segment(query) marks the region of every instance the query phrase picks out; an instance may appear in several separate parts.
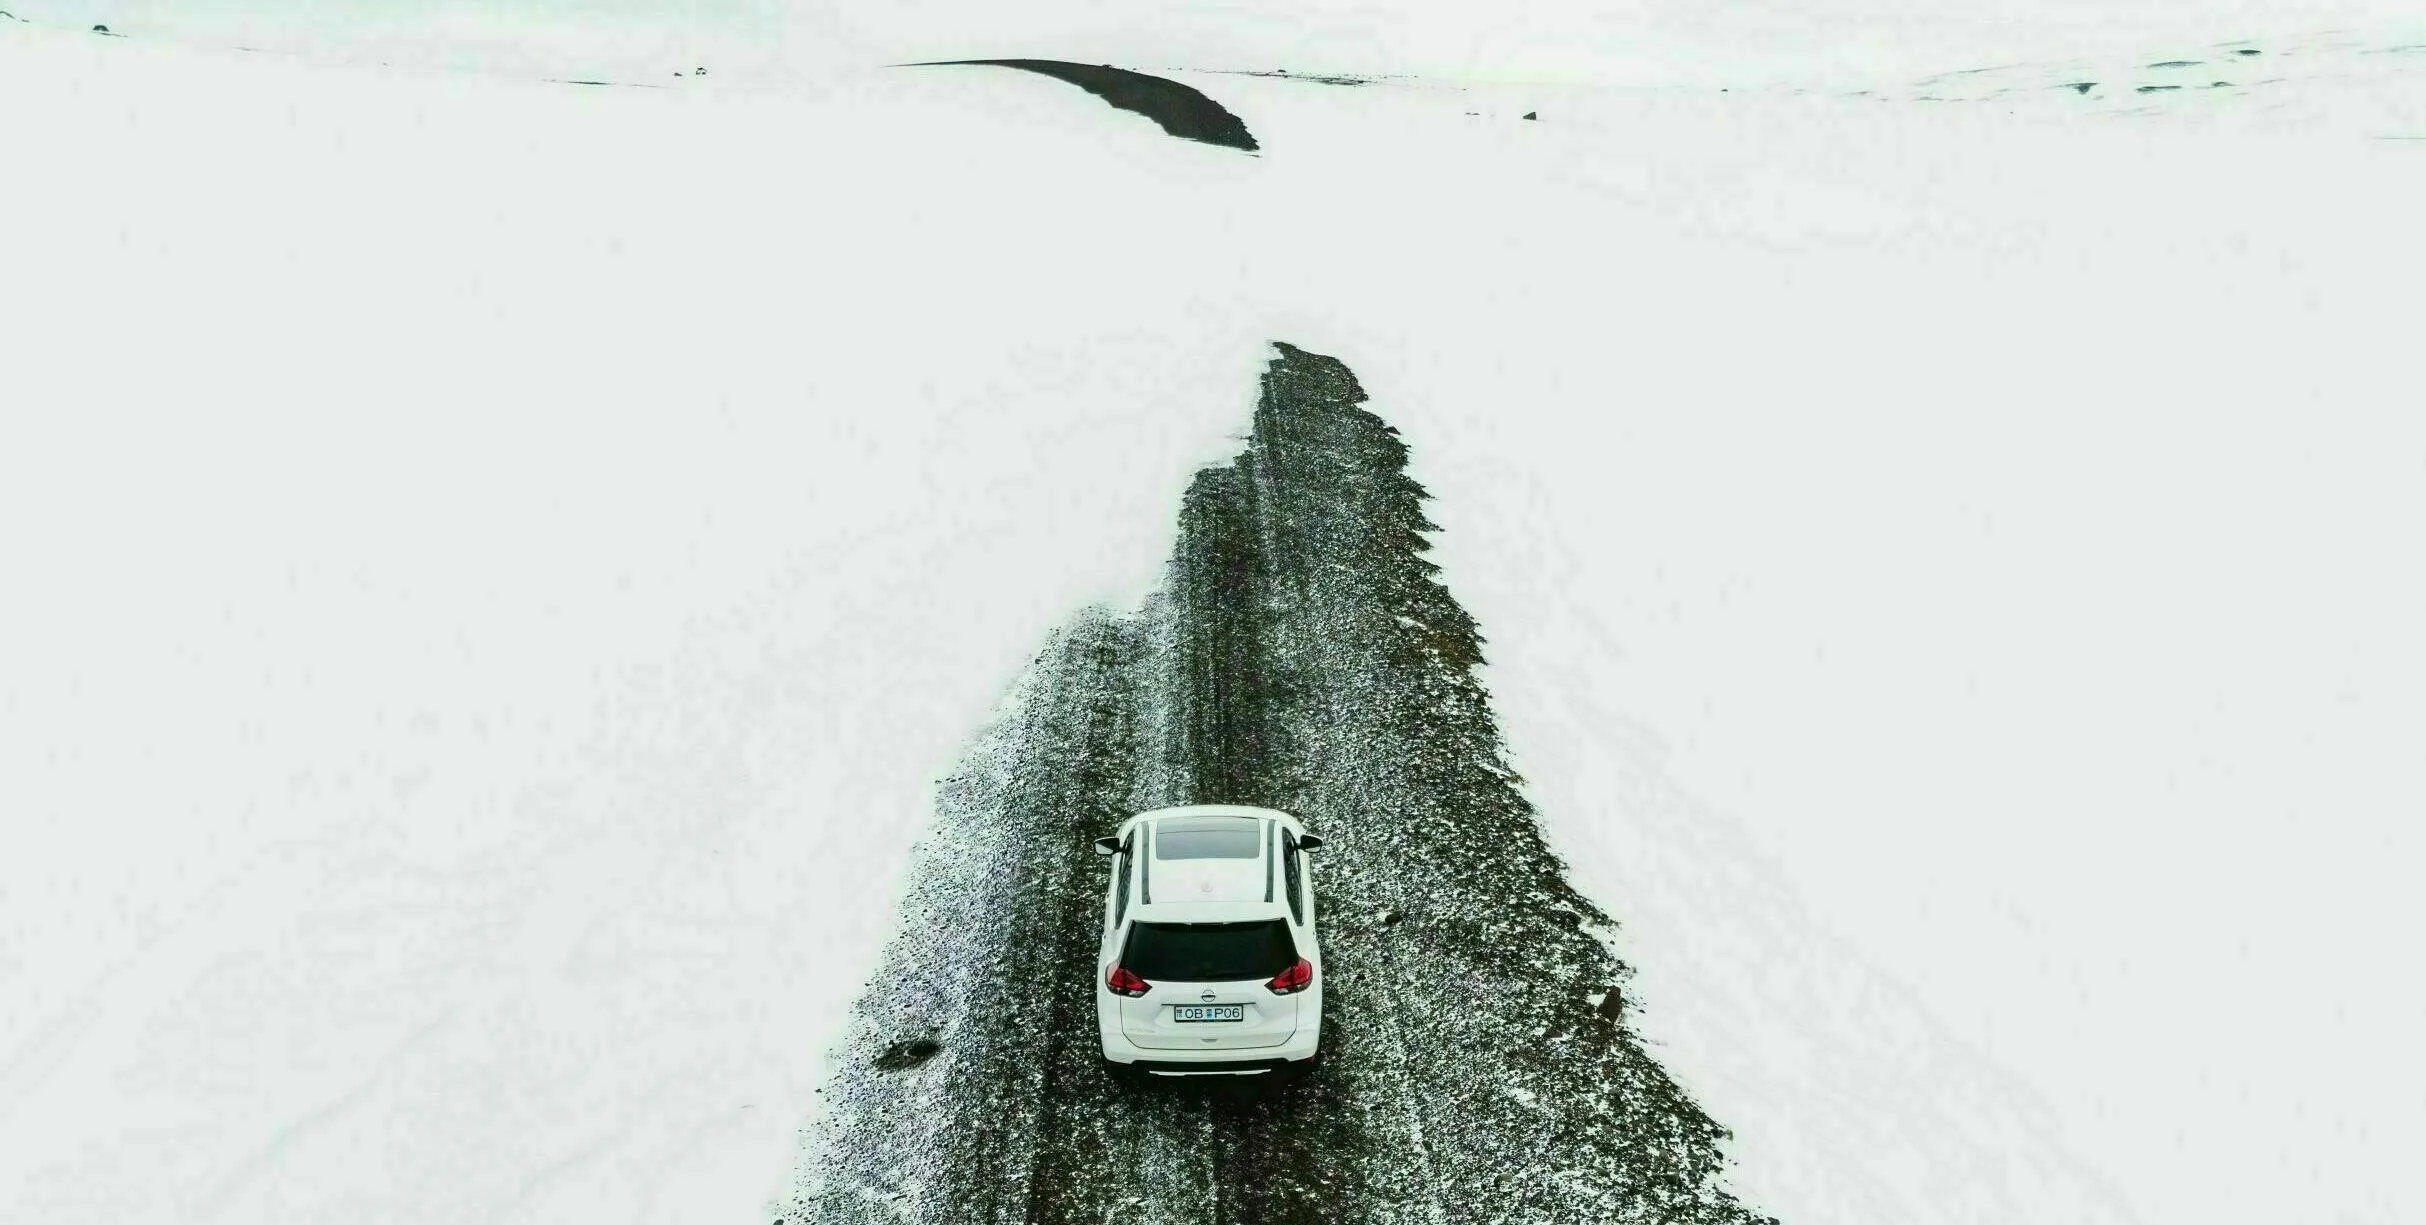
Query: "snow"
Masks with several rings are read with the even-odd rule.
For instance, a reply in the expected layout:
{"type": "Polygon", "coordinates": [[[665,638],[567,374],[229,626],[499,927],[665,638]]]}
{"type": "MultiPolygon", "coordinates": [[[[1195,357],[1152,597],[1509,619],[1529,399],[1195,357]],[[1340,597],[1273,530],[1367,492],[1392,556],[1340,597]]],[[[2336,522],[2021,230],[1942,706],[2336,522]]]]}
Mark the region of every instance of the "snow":
{"type": "Polygon", "coordinates": [[[2405,0],[2311,0],[2293,17],[2264,0],[1969,0],[1958,7],[1927,0],[1743,0],[1723,7],[1682,3],[1536,4],[1516,13],[1485,6],[1430,5],[1416,11],[1371,0],[1306,0],[1266,9],[1224,0],[1147,0],[1111,8],[1091,0],[1042,0],[1016,6],[949,0],[848,7],[792,6],[764,0],[671,4],[642,0],[522,0],[510,7],[453,0],[323,0],[306,8],[271,0],[26,0],[17,15],[78,30],[103,21],[120,33],[496,69],[626,70],[669,81],[673,72],[821,74],[837,67],[981,56],[1040,56],[1151,69],[1222,68],[1376,72],[1710,86],[1818,80],[1880,82],[2119,50],[2129,52],[2321,31],[2374,32],[2417,26],[2417,10],[2405,0]]]}
{"type": "MultiPolygon", "coordinates": [[[[1064,85],[1009,73],[872,72],[880,60],[1037,52],[1165,66],[1451,67],[1480,10],[1394,37],[1345,0],[1268,27],[1177,5],[1167,33],[933,7],[798,20],[792,42],[758,46],[730,10],[698,40],[765,63],[662,91],[574,90],[465,64],[585,76],[605,52],[560,50],[569,11],[530,9],[511,58],[439,43],[363,53],[414,15],[331,9],[301,58],[234,53],[258,17],[178,5],[173,38],[90,39],[72,5],[0,29],[11,192],[0,208],[1,829],[0,1220],[745,1220],[785,1186],[826,1046],[874,961],[930,788],[1051,626],[1091,599],[1128,607],[1156,581],[1185,475],[1233,450],[1272,338],[1341,356],[1415,448],[1449,584],[1490,636],[1491,682],[1518,765],[1585,890],[1616,914],[1643,1026],[1678,1079],[1737,1136],[1737,1189],[1785,1221],[2413,1220],[2426,993],[2406,966],[2425,796],[2425,432],[2408,388],[2423,146],[2411,33],[2354,4],[2347,34],[2268,41],[2253,9],[1977,9],[1941,21],[1883,0],[1844,19],[1894,36],[1825,41],[1785,5],[1749,11],[1741,29],[1645,11],[1645,40],[1574,40],[1576,13],[1497,28],[1498,83],[1331,86],[1191,73],[1264,142],[1256,159],[1174,142],[1064,85]],[[2265,107],[2185,96],[2143,113],[1898,96],[1957,67],[2049,84],[2079,56],[2128,66],[2239,38],[2288,49],[2265,107]],[[1510,80],[1593,70],[1630,87],[1510,80]]],[[[638,11],[590,30],[625,69],[700,57],[638,11]]],[[[90,16],[140,34],[149,9],[90,16]]]]}
{"type": "MultiPolygon", "coordinates": [[[[11,594],[0,617],[0,775],[11,851],[0,884],[0,1112],[0,1218],[30,1220],[551,1220],[746,1217],[783,1190],[825,1043],[873,962],[932,777],[1074,599],[1133,600],[1166,554],[1169,492],[1228,443],[1235,392],[1259,363],[1253,335],[1193,339],[1173,304],[1114,302],[1056,273],[1053,245],[1119,235],[1049,197],[991,192],[984,218],[946,221],[967,174],[1012,183],[1013,158],[917,119],[940,79],[858,103],[738,108],[686,97],[676,110],[512,82],[373,76],[110,40],[11,40],[1,106],[53,118],[13,134],[9,202],[0,331],[10,338],[0,504],[11,594]],[[1227,371],[1140,397],[1213,355],[1227,371]],[[952,149],[923,167],[891,145],[952,149]]],[[[1136,238],[1132,268],[1180,280],[1136,238]]]]}
{"type": "MultiPolygon", "coordinates": [[[[2415,640],[2426,589],[2414,567],[2426,456],[2398,331],[2424,248],[2399,211],[2426,167],[2355,138],[2220,140],[2175,129],[1885,126],[1833,113],[1807,164],[1779,166],[1774,148],[1708,156],[1734,203],[1831,190],[1786,233],[1758,205],[1695,215],[1657,271],[1611,269],[1608,313],[1562,326],[1533,315],[1474,345],[1493,361],[1408,350],[1365,362],[1376,403],[1417,442],[1418,475],[1438,493],[1445,576],[1492,637],[1492,683],[1517,760],[1591,892],[1617,910],[1651,1033],[1706,1107],[1737,1130],[1740,1187],[1786,1219],[2089,1220],[2117,1192],[2149,1219],[2398,1221],[2416,1211],[2400,1168],[2426,1127],[2414,1045],[2426,995],[2397,965],[2420,914],[2406,881],[2419,857],[2426,653],[2415,640]],[[2077,1160],[2068,1178],[1980,1178],[2015,1151],[2077,1160]],[[1763,269],[1739,269],[1701,244],[1771,243],[1763,269]],[[1878,1120],[1943,1112],[1944,1128],[1883,1136],[1878,1120]],[[1640,313],[1632,280],[1660,285],[1665,318],[1640,313]],[[1553,402],[1566,412],[1472,411],[1553,402]],[[1707,270],[1679,293],[1676,265],[1707,270]]],[[[1619,234],[1657,224],[1638,212],[1605,220],[1619,234]]]]}

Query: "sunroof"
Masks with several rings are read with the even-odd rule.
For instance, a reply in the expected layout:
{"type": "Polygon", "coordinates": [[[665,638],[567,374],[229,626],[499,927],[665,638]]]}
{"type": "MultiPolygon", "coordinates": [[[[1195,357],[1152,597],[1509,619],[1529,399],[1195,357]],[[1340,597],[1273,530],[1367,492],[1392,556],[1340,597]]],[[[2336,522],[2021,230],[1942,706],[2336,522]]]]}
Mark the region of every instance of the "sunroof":
{"type": "Polygon", "coordinates": [[[1249,818],[1184,818],[1159,822],[1154,832],[1153,845],[1156,858],[1165,860],[1222,858],[1227,859],[1254,859],[1260,854],[1260,822],[1249,818]]]}

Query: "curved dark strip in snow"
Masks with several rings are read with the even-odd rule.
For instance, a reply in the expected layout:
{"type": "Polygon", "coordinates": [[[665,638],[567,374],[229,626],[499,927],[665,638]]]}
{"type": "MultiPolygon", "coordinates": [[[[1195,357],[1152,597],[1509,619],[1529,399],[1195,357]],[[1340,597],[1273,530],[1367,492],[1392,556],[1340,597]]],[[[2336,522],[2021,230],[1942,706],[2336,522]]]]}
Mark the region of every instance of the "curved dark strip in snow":
{"type": "Polygon", "coordinates": [[[1200,472],[1183,497],[1166,587],[1135,616],[1090,610],[1049,642],[997,725],[939,788],[937,827],[913,869],[908,910],[844,1049],[786,1221],[1025,1225],[1118,1221],[1277,1225],[1442,1223],[1472,1214],[1552,1225],[1753,1225],[1764,1220],[1722,1187],[1724,1133],[1648,1055],[1616,989],[1631,972],[1592,931],[1612,921],[1569,885],[1507,766],[1483,688],[1479,628],[1433,575],[1421,487],[1405,475],[1406,447],[1339,361],[1284,345],[1266,373],[1249,446],[1234,462],[1200,472]],[[1329,840],[1315,868],[1328,975],[1323,1066],[1307,1081],[1113,1083],[1101,1067],[1092,1002],[1105,875],[1088,845],[1131,812],[1167,804],[1223,801],[1290,808],[1329,840]],[[903,1058],[927,1034],[932,1058],[903,1058]]]}
{"type": "Polygon", "coordinates": [[[975,59],[929,62],[902,66],[997,66],[1032,72],[1074,84],[1117,108],[1146,116],[1173,137],[1248,151],[1260,148],[1242,120],[1201,91],[1169,79],[1110,66],[1037,59],[975,59]]]}

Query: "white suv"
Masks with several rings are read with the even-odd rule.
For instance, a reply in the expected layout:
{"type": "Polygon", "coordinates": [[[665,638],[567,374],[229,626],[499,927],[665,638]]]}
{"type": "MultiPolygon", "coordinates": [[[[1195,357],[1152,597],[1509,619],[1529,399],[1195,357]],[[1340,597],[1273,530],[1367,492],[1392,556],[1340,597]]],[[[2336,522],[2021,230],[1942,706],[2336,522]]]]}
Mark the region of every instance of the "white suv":
{"type": "Polygon", "coordinates": [[[1097,970],[1097,1011],[1104,1058],[1115,1070],[1163,1075],[1252,1074],[1313,1067],[1321,1031],[1323,979],[1307,853],[1322,845],[1292,815],[1271,809],[1228,804],[1157,809],[1130,818],[1115,836],[1096,840],[1096,851],[1112,859],[1097,970]]]}

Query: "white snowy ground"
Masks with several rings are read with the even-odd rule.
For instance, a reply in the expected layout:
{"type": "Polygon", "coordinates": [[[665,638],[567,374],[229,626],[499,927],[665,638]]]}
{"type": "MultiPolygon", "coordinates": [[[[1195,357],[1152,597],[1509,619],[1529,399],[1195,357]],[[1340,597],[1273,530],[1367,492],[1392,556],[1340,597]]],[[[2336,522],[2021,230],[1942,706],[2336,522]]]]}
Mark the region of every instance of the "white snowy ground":
{"type": "MultiPolygon", "coordinates": [[[[1342,356],[1415,445],[1452,587],[1484,623],[1508,738],[1584,888],[1611,906],[1667,1065],[1737,1136],[1738,1188],[1788,1222],[2412,1221],[2426,1210],[2407,1171],[2426,1126],[2426,991],[2409,972],[2426,817],[2426,444],[2411,354],[2425,239],[2426,125],[2413,71],[2293,79],[2225,124],[2205,93],[2134,115],[2117,108],[1921,102],[1933,73],[1981,66],[2051,85],[2080,58],[2155,64],[2191,45],[2325,46],[2230,21],[2058,54],[2069,25],[1932,24],[1945,46],[2028,51],[1875,71],[1848,47],[1935,48],[1931,37],[1827,43],[1802,85],[1776,74],[1795,23],[1770,13],[1741,60],[1672,58],[1669,88],[1369,86],[1190,75],[1248,120],[1261,158],[1180,143],[1057,82],[994,71],[730,73],[663,91],[570,89],[502,75],[235,53],[202,41],[70,35],[65,7],[0,29],[0,339],[0,1220],[746,1221],[786,1185],[826,1043],[873,961],[929,787],[1051,624],[1090,598],[1126,603],[1154,581],[1186,472],[1233,450],[1268,338],[1342,356]]],[[[2354,33],[2354,57],[2426,40],[2387,25],[2354,33]]],[[[1355,38],[1309,28],[1305,44],[1363,68],[1355,38]]]]}

